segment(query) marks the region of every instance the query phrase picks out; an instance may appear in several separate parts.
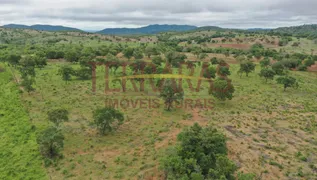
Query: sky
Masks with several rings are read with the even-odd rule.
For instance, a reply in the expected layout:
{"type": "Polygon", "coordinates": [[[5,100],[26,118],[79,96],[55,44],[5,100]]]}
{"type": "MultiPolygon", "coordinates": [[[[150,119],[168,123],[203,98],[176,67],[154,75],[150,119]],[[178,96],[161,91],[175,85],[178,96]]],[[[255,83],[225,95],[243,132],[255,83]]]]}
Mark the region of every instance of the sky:
{"type": "Polygon", "coordinates": [[[226,28],[272,28],[299,25],[308,24],[317,24],[317,0],[48,0],[0,0],[0,25],[11,24],[23,24],[28,25],[41,24],[60,25],[78,28],[85,30],[100,30],[105,28],[124,27],[139,27],[151,24],[183,24],[201,26],[218,26],[226,28]]]}

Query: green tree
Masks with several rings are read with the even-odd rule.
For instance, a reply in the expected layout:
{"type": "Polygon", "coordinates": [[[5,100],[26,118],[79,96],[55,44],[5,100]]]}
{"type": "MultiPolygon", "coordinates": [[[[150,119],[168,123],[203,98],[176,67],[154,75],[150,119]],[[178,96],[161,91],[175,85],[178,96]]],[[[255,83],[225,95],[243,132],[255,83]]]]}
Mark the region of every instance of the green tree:
{"type": "Polygon", "coordinates": [[[216,57],[212,57],[214,58],[211,58],[210,62],[214,65],[217,64],[219,64],[219,62],[217,58],[216,57]]]}
{"type": "Polygon", "coordinates": [[[238,71],[240,74],[240,78],[244,72],[245,73],[246,73],[247,78],[248,76],[248,74],[253,71],[255,70],[255,66],[256,66],[253,62],[249,61],[244,61],[246,62],[242,62],[240,65],[240,70],[238,71]]]}
{"type": "Polygon", "coordinates": [[[215,129],[211,127],[203,128],[196,123],[193,126],[186,129],[178,135],[177,139],[179,143],[174,147],[166,151],[166,156],[161,160],[161,165],[167,176],[167,179],[223,179],[234,180],[234,173],[237,168],[236,167],[233,162],[228,159],[227,154],[226,139],[224,135],[215,129]]]}
{"type": "Polygon", "coordinates": [[[212,87],[209,90],[209,94],[213,95],[216,98],[223,101],[227,99],[231,100],[233,98],[233,94],[235,90],[233,84],[232,86],[231,81],[230,79],[218,78],[213,82],[213,83],[212,87]]]}
{"type": "Polygon", "coordinates": [[[166,52],[166,56],[165,54],[167,62],[173,66],[174,67],[179,67],[180,63],[184,63],[186,58],[188,57],[186,55],[171,51],[167,53],[166,52]]]}
{"type": "Polygon", "coordinates": [[[153,55],[157,55],[161,54],[159,53],[157,48],[149,46],[148,45],[145,49],[145,53],[148,58],[149,58],[153,55]]]}
{"type": "Polygon", "coordinates": [[[60,123],[68,121],[70,119],[68,118],[69,112],[65,109],[55,109],[48,112],[48,117],[49,121],[50,121],[56,125],[54,126],[58,126],[57,127],[61,124],[60,123]]]}
{"type": "Polygon", "coordinates": [[[286,91],[286,88],[291,87],[293,87],[297,88],[298,86],[298,84],[295,78],[290,76],[281,76],[276,79],[276,80],[278,84],[282,84],[284,87],[284,91],[286,91]]]}
{"type": "Polygon", "coordinates": [[[300,65],[297,69],[297,70],[302,71],[306,71],[307,70],[307,66],[305,65],[300,65]]]}
{"type": "Polygon", "coordinates": [[[182,99],[183,101],[184,95],[184,91],[178,86],[177,86],[175,81],[174,80],[166,79],[163,84],[160,94],[160,96],[164,101],[165,106],[168,112],[169,111],[170,111],[173,105],[173,103],[175,103],[179,104],[182,99]]]}
{"type": "Polygon", "coordinates": [[[13,54],[9,54],[8,56],[7,54],[6,61],[13,66],[16,66],[19,62],[22,57],[19,55],[13,54]]]}
{"type": "Polygon", "coordinates": [[[164,61],[161,56],[154,56],[152,59],[152,63],[153,63],[158,66],[161,66],[164,61]]]}
{"type": "Polygon", "coordinates": [[[70,62],[78,62],[80,58],[80,52],[78,52],[78,51],[74,49],[69,49],[71,50],[66,51],[65,55],[65,59],[70,62]]]}
{"type": "Polygon", "coordinates": [[[112,107],[108,107],[104,108],[101,108],[94,111],[93,114],[94,123],[96,124],[97,128],[102,135],[104,135],[109,132],[111,132],[116,129],[123,123],[124,119],[124,115],[120,111],[115,109],[112,107]],[[115,125],[116,122],[116,127],[115,125]]]}
{"type": "Polygon", "coordinates": [[[216,72],[217,72],[215,68],[210,66],[211,67],[206,68],[203,75],[204,77],[209,79],[217,77],[216,76],[216,72]]]}
{"type": "Polygon", "coordinates": [[[260,64],[262,68],[267,67],[270,65],[270,59],[266,57],[265,59],[264,57],[264,59],[260,61],[260,64]]]}
{"type": "Polygon", "coordinates": [[[135,49],[133,53],[133,57],[136,59],[141,59],[145,56],[143,56],[143,52],[139,49],[135,49]]]}
{"type": "Polygon", "coordinates": [[[133,55],[134,51],[134,48],[130,47],[129,47],[125,49],[124,49],[123,53],[125,57],[129,60],[130,60],[133,55]]]}
{"type": "Polygon", "coordinates": [[[29,93],[32,91],[36,90],[35,89],[33,86],[33,85],[35,82],[34,78],[29,76],[24,76],[23,78],[22,76],[21,86],[25,87],[24,88],[24,90],[25,90],[29,93]]]}
{"type": "Polygon", "coordinates": [[[60,130],[59,130],[55,127],[50,127],[41,132],[37,138],[37,143],[38,141],[40,151],[43,156],[49,158],[53,158],[59,155],[64,145],[64,137],[60,130]]]}
{"type": "Polygon", "coordinates": [[[267,68],[263,68],[265,69],[261,69],[260,74],[259,73],[260,77],[264,77],[267,83],[268,78],[269,79],[273,80],[275,75],[275,71],[271,69],[267,68]]]}
{"type": "Polygon", "coordinates": [[[284,73],[284,69],[285,69],[282,63],[280,62],[281,61],[277,62],[273,64],[272,63],[272,68],[275,72],[276,75],[283,75],[284,73]]]}
{"type": "Polygon", "coordinates": [[[220,66],[219,69],[218,74],[221,76],[227,76],[231,74],[230,69],[229,71],[229,67],[225,66],[220,66]]]}
{"type": "Polygon", "coordinates": [[[202,60],[208,57],[208,54],[204,53],[202,53],[199,55],[199,59],[202,60]]]}
{"type": "Polygon", "coordinates": [[[67,65],[63,65],[65,66],[61,66],[58,72],[59,75],[61,75],[63,80],[67,82],[66,83],[71,80],[71,77],[74,73],[74,71],[72,67],[67,65]]]}
{"type": "Polygon", "coordinates": [[[307,58],[309,59],[304,60],[304,65],[307,67],[309,67],[315,64],[315,61],[311,58],[307,58]]]}

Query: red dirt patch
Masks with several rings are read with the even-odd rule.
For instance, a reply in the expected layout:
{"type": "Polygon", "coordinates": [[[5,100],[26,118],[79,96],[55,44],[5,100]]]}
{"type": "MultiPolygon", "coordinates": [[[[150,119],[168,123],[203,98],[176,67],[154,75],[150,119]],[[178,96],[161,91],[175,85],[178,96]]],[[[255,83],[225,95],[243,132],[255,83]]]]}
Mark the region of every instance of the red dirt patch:
{"type": "Polygon", "coordinates": [[[252,46],[248,44],[210,44],[209,47],[220,47],[227,48],[242,49],[248,49],[252,46]]]}
{"type": "Polygon", "coordinates": [[[307,68],[307,71],[312,72],[317,72],[317,63],[314,64],[316,65],[313,65],[307,68]]]}

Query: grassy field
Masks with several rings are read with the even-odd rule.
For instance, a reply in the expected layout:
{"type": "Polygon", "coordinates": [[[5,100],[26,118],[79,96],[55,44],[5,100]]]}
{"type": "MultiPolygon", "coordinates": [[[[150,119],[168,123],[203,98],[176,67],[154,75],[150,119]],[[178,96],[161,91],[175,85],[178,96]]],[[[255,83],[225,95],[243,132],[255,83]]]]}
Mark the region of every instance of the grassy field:
{"type": "MultiPolygon", "coordinates": [[[[21,179],[36,180],[47,179],[47,175],[44,167],[42,167],[42,159],[38,151],[38,147],[36,140],[35,131],[36,127],[31,124],[28,113],[24,108],[20,99],[19,88],[13,81],[9,68],[6,72],[3,67],[1,72],[0,70],[0,122],[1,126],[0,131],[0,159],[1,157],[0,166],[0,179],[13,180],[21,179]]],[[[5,67],[1,63],[0,66],[5,67]]]]}
{"type": "MultiPolygon", "coordinates": [[[[189,109],[176,109],[171,112],[164,111],[163,107],[156,109],[142,109],[136,108],[121,109],[125,115],[125,123],[115,132],[106,136],[100,136],[92,124],[92,111],[104,105],[105,98],[122,97],[122,93],[103,94],[104,88],[104,67],[97,68],[97,94],[91,94],[91,81],[82,81],[74,79],[66,84],[57,74],[58,68],[62,63],[51,63],[43,69],[37,71],[36,86],[36,91],[30,94],[24,93],[22,98],[26,107],[30,112],[30,116],[33,124],[38,130],[43,129],[49,125],[46,112],[55,107],[63,107],[70,111],[70,121],[64,124],[63,131],[65,135],[65,147],[63,152],[64,158],[48,169],[49,176],[54,179],[156,179],[163,175],[159,168],[159,159],[164,156],[164,150],[175,143],[177,134],[185,127],[197,122],[202,126],[211,125],[223,131],[229,139],[228,144],[230,158],[235,161],[241,171],[254,174],[263,179],[281,179],[294,178],[311,179],[316,177],[317,165],[317,141],[316,137],[317,123],[317,74],[305,72],[291,72],[298,80],[300,85],[299,89],[288,89],[285,93],[282,86],[273,81],[266,82],[257,75],[261,67],[256,67],[256,72],[247,77],[240,78],[237,73],[239,65],[231,64],[230,69],[232,73],[231,78],[236,89],[233,100],[224,102],[217,101],[207,93],[207,84],[203,85],[200,93],[192,94],[187,90],[188,85],[184,81],[185,98],[189,98],[193,95],[203,98],[209,98],[213,100],[215,107],[211,110],[195,108],[189,109]]],[[[139,94],[136,98],[149,98],[146,94],[139,94]]],[[[196,68],[196,76],[200,69],[196,68]]],[[[128,92],[126,97],[132,94],[128,92]]]]}

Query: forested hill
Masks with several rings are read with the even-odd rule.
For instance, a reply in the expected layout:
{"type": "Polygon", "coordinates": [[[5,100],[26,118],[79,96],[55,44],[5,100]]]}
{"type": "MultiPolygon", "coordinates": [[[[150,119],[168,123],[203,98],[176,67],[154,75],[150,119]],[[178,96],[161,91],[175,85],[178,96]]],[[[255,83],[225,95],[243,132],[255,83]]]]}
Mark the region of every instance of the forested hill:
{"type": "Polygon", "coordinates": [[[272,33],[276,34],[293,35],[299,37],[306,37],[310,39],[316,39],[317,37],[317,24],[313,24],[309,25],[294,26],[290,27],[282,27],[269,31],[272,33]]]}
{"type": "Polygon", "coordinates": [[[61,26],[45,25],[34,25],[30,26],[17,24],[7,24],[9,25],[5,25],[1,27],[16,29],[31,29],[35,30],[50,31],[83,31],[76,28],[61,26]]]}
{"type": "Polygon", "coordinates": [[[96,33],[105,34],[117,35],[136,34],[154,34],[162,32],[176,31],[178,32],[183,31],[187,31],[197,29],[197,27],[196,26],[182,25],[149,25],[149,26],[137,28],[107,28],[101,31],[100,31],[96,33]]]}

